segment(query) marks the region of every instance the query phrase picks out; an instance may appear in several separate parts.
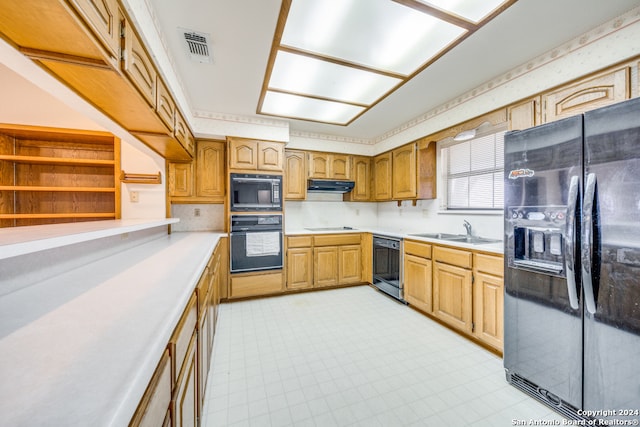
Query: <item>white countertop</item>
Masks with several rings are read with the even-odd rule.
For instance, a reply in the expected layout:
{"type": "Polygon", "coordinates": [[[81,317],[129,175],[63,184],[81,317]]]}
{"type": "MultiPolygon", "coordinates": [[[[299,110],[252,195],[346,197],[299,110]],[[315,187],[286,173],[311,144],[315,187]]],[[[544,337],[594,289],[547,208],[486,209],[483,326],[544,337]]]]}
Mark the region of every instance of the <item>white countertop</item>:
{"type": "Polygon", "coordinates": [[[121,426],[128,425],[172,333],[219,238],[225,234],[209,232],[193,232],[167,235],[17,291],[0,299],[0,426],[121,426]]]}
{"type": "Polygon", "coordinates": [[[413,231],[411,232],[386,228],[368,227],[364,227],[351,229],[327,228],[323,230],[311,230],[306,228],[300,229],[289,229],[285,231],[285,235],[302,235],[325,234],[336,234],[355,233],[368,232],[376,235],[393,237],[403,239],[408,239],[455,247],[472,250],[498,254],[503,254],[504,250],[504,246],[502,241],[494,243],[478,244],[474,244],[415,236],[413,231]]]}
{"type": "Polygon", "coordinates": [[[179,218],[162,218],[160,219],[136,219],[91,221],[72,223],[0,228],[0,260],[26,254],[92,240],[146,229],[179,222],[179,218]]]}

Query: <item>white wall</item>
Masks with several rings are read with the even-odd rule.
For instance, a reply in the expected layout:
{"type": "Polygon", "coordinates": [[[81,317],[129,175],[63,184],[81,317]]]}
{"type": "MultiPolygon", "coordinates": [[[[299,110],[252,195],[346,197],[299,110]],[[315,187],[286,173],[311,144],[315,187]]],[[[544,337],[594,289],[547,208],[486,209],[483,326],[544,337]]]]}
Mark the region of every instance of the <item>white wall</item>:
{"type": "Polygon", "coordinates": [[[166,214],[166,190],[165,159],[136,140],[121,140],[121,169],[129,173],[154,174],[161,173],[162,184],[121,184],[121,215],[123,219],[143,219],[164,218],[166,214]],[[138,202],[131,202],[130,192],[138,192],[138,202]]]}
{"type": "Polygon", "coordinates": [[[311,227],[351,226],[356,228],[360,227],[375,226],[377,222],[377,208],[375,203],[343,202],[341,194],[321,193],[309,193],[306,201],[287,201],[285,205],[285,231],[301,230],[311,227]]]}

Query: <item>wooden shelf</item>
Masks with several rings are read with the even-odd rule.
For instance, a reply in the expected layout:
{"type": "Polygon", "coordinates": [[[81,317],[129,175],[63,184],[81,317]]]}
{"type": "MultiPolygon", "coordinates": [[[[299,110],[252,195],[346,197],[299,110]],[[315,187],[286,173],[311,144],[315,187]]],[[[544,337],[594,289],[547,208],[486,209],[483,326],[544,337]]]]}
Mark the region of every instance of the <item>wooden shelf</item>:
{"type": "Polygon", "coordinates": [[[94,166],[99,167],[101,166],[114,168],[115,160],[108,160],[72,158],[61,158],[51,157],[31,156],[9,155],[0,155],[0,160],[5,160],[18,163],[31,164],[44,164],[61,165],[94,166]]]}
{"type": "Polygon", "coordinates": [[[71,187],[37,186],[0,186],[0,191],[26,191],[49,192],[99,192],[101,193],[114,192],[117,190],[112,187],[71,187]]]}
{"type": "Polygon", "coordinates": [[[113,135],[105,132],[0,124],[0,228],[63,223],[93,220],[119,219],[121,210],[120,191],[120,140],[113,135]]]}
{"type": "Polygon", "coordinates": [[[47,219],[70,218],[115,218],[116,215],[115,212],[99,213],[92,212],[90,213],[61,213],[39,214],[0,214],[0,219],[47,219]]]}

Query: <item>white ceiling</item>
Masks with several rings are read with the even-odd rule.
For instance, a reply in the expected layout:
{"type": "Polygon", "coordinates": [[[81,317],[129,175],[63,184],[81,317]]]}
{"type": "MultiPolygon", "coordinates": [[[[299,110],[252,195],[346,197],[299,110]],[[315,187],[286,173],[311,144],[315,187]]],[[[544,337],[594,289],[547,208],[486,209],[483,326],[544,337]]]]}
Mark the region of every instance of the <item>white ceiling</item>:
{"type": "MultiPolygon", "coordinates": [[[[373,139],[526,62],[639,5],[640,0],[519,0],[506,11],[441,58],[419,75],[348,126],[330,125],[289,119],[290,130],[340,136],[348,138],[373,139]]],[[[192,111],[229,114],[245,117],[259,117],[256,111],[281,4],[280,0],[146,0],[154,15],[186,97],[192,111]],[[213,64],[202,64],[190,60],[183,45],[178,27],[211,34],[213,64]]]]}

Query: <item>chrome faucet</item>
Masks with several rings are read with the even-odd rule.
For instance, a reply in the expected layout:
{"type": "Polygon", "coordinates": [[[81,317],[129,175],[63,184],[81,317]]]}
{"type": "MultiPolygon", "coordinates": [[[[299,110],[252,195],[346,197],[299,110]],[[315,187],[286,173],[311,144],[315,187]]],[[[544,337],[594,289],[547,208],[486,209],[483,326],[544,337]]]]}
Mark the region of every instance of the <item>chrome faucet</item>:
{"type": "Polygon", "coordinates": [[[467,237],[472,237],[472,227],[470,223],[466,220],[464,220],[463,225],[465,227],[467,235],[467,237]]]}

